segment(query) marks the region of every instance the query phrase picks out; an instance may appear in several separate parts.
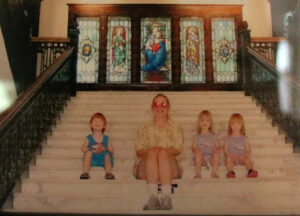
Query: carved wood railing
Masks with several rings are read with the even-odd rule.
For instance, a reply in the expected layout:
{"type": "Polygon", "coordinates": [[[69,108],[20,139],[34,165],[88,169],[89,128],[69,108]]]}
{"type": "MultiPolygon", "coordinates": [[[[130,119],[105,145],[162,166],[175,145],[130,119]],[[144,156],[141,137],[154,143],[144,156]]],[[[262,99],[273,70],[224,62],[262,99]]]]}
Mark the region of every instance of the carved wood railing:
{"type": "Polygon", "coordinates": [[[51,128],[56,122],[67,103],[70,97],[76,95],[75,85],[74,66],[75,62],[74,48],[70,48],[56,59],[52,65],[42,74],[36,80],[27,90],[20,95],[12,106],[6,111],[0,115],[0,203],[0,209],[13,187],[15,183],[21,175],[28,167],[29,163],[35,155],[36,151],[42,146],[42,141],[46,139],[47,133],[51,132],[51,128]]]}
{"type": "Polygon", "coordinates": [[[286,38],[280,37],[253,37],[252,36],[250,45],[253,50],[254,50],[266,59],[271,62],[276,63],[276,57],[278,45],[280,41],[288,40],[286,38]]]}
{"type": "Polygon", "coordinates": [[[245,84],[244,88],[247,95],[252,95],[272,119],[273,123],[279,126],[279,128],[285,131],[287,138],[293,142],[294,148],[294,152],[300,152],[300,99],[300,84],[291,77],[284,74],[280,74],[276,69],[275,64],[268,61],[257,53],[256,51],[249,47],[248,46],[247,55],[247,66],[245,84]]]}
{"type": "Polygon", "coordinates": [[[53,38],[43,37],[33,37],[31,41],[33,42],[36,48],[37,56],[37,70],[36,72],[37,76],[38,76],[46,70],[62,53],[66,51],[69,46],[70,42],[69,38],[65,38],[57,37],[53,38]]]}

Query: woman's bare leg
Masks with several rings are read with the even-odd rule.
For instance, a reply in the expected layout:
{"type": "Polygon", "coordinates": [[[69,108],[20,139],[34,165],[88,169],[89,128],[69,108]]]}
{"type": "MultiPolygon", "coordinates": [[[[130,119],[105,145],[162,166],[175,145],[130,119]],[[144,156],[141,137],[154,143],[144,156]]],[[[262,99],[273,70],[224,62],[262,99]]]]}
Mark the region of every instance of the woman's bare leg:
{"type": "Polygon", "coordinates": [[[161,184],[164,185],[171,185],[172,179],[171,161],[168,152],[165,150],[160,150],[158,154],[158,159],[159,175],[159,179],[161,184]]]}
{"type": "Polygon", "coordinates": [[[158,171],[158,160],[157,153],[155,151],[151,150],[150,149],[146,157],[146,179],[148,184],[157,184],[159,180],[158,171]]]}

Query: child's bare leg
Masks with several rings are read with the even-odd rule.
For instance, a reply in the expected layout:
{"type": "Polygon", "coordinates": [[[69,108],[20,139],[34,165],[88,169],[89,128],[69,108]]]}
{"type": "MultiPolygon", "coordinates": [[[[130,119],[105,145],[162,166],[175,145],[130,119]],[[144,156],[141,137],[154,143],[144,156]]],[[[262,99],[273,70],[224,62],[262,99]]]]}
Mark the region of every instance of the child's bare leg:
{"type": "Polygon", "coordinates": [[[194,154],[195,160],[195,173],[196,173],[195,177],[201,177],[201,168],[203,159],[202,156],[202,152],[200,150],[196,149],[195,152],[195,156],[194,154]]]}
{"type": "Polygon", "coordinates": [[[90,151],[88,151],[84,153],[83,160],[83,172],[85,173],[89,173],[89,170],[91,165],[92,155],[93,153],[90,151]]]}
{"type": "Polygon", "coordinates": [[[226,167],[227,171],[233,171],[234,166],[234,162],[232,158],[228,156],[226,158],[226,167]]]}
{"type": "Polygon", "coordinates": [[[111,155],[107,154],[105,156],[104,164],[105,172],[107,173],[111,173],[112,169],[111,160],[110,161],[110,156],[111,155]]]}
{"type": "Polygon", "coordinates": [[[153,150],[149,150],[149,151],[146,157],[146,179],[148,184],[157,184],[158,182],[158,160],[156,152],[153,150]]]}
{"type": "Polygon", "coordinates": [[[248,170],[253,169],[253,164],[251,160],[250,161],[250,157],[246,157],[248,158],[244,158],[246,159],[243,161],[245,165],[248,170]]]}
{"type": "Polygon", "coordinates": [[[218,178],[219,176],[217,175],[217,171],[219,166],[220,156],[220,149],[216,149],[213,155],[212,160],[212,172],[211,174],[212,178],[218,178]]]}

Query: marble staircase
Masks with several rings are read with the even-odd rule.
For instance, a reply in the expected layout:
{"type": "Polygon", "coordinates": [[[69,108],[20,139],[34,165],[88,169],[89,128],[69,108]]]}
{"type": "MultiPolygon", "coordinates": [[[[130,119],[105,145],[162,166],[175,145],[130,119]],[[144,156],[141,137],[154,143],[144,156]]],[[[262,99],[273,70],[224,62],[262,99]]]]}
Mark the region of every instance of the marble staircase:
{"type": "Polygon", "coordinates": [[[78,92],[77,96],[71,100],[52,134],[45,144],[41,154],[36,156],[36,163],[30,166],[29,177],[22,179],[21,190],[13,194],[13,208],[4,209],[8,212],[80,213],[141,214],[238,214],[266,215],[300,214],[300,155],[293,153],[292,145],[285,142],[284,134],[278,134],[278,127],[272,127],[271,122],[251,98],[244,96],[243,92],[163,92],[169,97],[171,105],[170,115],[172,119],[181,123],[184,130],[185,149],[183,155],[183,178],[173,181],[179,185],[172,196],[173,202],[173,209],[169,211],[143,211],[142,208],[148,197],[145,180],[136,180],[132,173],[135,156],[134,147],[136,132],[140,125],[152,119],[151,106],[152,98],[159,92],[108,92],[78,92]],[[260,176],[256,179],[247,179],[245,167],[236,167],[237,179],[225,179],[226,171],[224,165],[220,166],[219,171],[220,179],[210,179],[210,170],[204,167],[202,173],[203,179],[193,179],[194,171],[191,148],[193,136],[196,132],[197,116],[202,109],[209,109],[213,114],[215,125],[215,130],[221,137],[226,135],[228,119],[232,113],[237,112],[243,114],[246,124],[246,132],[252,148],[252,158],[260,176]],[[115,150],[115,166],[113,170],[117,180],[104,180],[104,170],[100,168],[91,168],[91,180],[79,180],[82,169],[82,155],[80,147],[85,137],[89,132],[89,118],[95,112],[102,112],[106,117],[108,122],[106,132],[110,137],[115,150]]]}

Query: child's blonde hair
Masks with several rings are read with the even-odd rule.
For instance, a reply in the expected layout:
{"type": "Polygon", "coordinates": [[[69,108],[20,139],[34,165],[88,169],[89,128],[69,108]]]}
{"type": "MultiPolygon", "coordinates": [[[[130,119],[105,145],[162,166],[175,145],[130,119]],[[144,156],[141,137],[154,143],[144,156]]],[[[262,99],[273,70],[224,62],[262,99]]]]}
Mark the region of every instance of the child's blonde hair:
{"type": "Polygon", "coordinates": [[[210,133],[214,133],[213,124],[213,120],[211,112],[207,110],[203,110],[203,112],[202,110],[198,116],[198,122],[197,129],[198,133],[201,133],[201,127],[199,121],[201,119],[204,117],[206,117],[210,123],[209,131],[210,133]]]}
{"type": "Polygon", "coordinates": [[[240,132],[243,135],[247,134],[245,132],[245,123],[243,118],[241,114],[237,113],[233,113],[235,114],[232,114],[229,120],[228,125],[228,135],[232,135],[232,130],[231,125],[237,122],[238,123],[242,125],[240,132]]]}
{"type": "MultiPolygon", "coordinates": [[[[104,129],[103,127],[102,132],[103,134],[106,128],[106,120],[105,116],[101,113],[97,112],[99,113],[95,113],[91,116],[90,121],[89,123],[91,124],[94,119],[101,119],[104,123],[104,129]]],[[[93,131],[92,127],[91,126],[91,131],[93,131]]]]}

